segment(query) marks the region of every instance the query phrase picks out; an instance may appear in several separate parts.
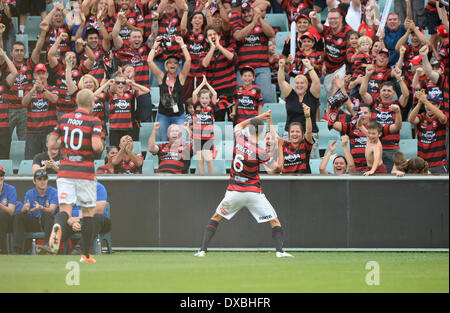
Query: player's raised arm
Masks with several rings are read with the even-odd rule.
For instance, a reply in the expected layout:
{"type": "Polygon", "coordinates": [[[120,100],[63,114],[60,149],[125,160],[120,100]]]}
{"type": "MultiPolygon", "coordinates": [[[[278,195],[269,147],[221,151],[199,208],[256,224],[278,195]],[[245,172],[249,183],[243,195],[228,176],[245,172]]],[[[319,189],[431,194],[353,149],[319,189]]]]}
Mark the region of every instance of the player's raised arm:
{"type": "MultiPolygon", "coordinates": [[[[236,125],[234,129],[235,132],[239,130],[241,130],[247,127],[249,124],[252,118],[245,120],[242,122],[236,125]]],[[[271,110],[269,110],[253,118],[258,118],[262,120],[267,120],[271,115],[271,110]]]]}

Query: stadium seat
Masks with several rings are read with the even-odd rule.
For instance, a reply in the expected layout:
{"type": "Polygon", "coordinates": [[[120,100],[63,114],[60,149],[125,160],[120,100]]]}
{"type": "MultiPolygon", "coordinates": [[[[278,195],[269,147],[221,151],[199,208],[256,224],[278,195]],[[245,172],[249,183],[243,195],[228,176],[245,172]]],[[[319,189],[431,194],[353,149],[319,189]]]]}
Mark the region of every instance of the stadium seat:
{"type": "Polygon", "coordinates": [[[12,160],[0,160],[0,164],[5,170],[5,174],[8,175],[13,175],[13,164],[12,160]]]}
{"type": "Polygon", "coordinates": [[[13,23],[14,26],[13,26],[16,33],[18,32],[19,28],[18,18],[17,16],[13,16],[11,19],[13,23]]]}
{"type": "Polygon", "coordinates": [[[31,41],[37,41],[38,36],[39,36],[41,31],[40,26],[40,24],[42,20],[40,16],[33,16],[29,15],[27,16],[26,25],[26,32],[28,35],[28,39],[31,41]]]}
{"type": "Polygon", "coordinates": [[[13,162],[13,169],[18,169],[22,160],[24,160],[25,142],[26,141],[12,141],[11,143],[10,154],[10,158],[13,162]]]}
{"type": "Polygon", "coordinates": [[[399,143],[399,150],[404,153],[407,159],[409,159],[413,157],[417,157],[417,151],[418,149],[417,144],[417,140],[415,139],[401,139],[399,143]]]}
{"type": "Polygon", "coordinates": [[[271,84],[271,90],[272,100],[271,100],[273,103],[277,102],[277,101],[276,85],[275,84],[271,84]]]}
{"type": "Polygon", "coordinates": [[[287,115],[285,106],[283,104],[279,103],[265,103],[264,106],[263,112],[265,112],[269,110],[272,110],[272,120],[275,125],[279,123],[285,123],[287,119],[287,115]]]}
{"type": "Polygon", "coordinates": [[[290,33],[289,31],[285,32],[277,32],[275,37],[276,45],[276,52],[277,54],[281,54],[282,51],[286,40],[289,37],[290,33]]]}
{"type": "Polygon", "coordinates": [[[286,14],[282,13],[270,13],[265,16],[264,20],[274,28],[278,28],[279,32],[288,32],[289,30],[288,20],[287,19],[286,14]]]}
{"type": "Polygon", "coordinates": [[[105,163],[104,159],[99,159],[101,160],[94,160],[95,173],[96,171],[97,173],[97,169],[101,166],[105,165],[105,163]]]}
{"type": "MultiPolygon", "coordinates": [[[[319,158],[315,159],[310,159],[310,162],[311,174],[320,174],[320,163],[322,162],[322,158],[319,158]]],[[[334,173],[333,168],[331,160],[330,160],[327,165],[326,170],[330,173],[334,173]]]]}
{"type": "Polygon", "coordinates": [[[329,140],[336,140],[340,138],[340,133],[333,129],[330,131],[328,128],[328,123],[325,121],[320,121],[316,123],[318,127],[319,133],[319,149],[322,150],[327,149],[329,140]]]}
{"type": "MultiPolygon", "coordinates": [[[[93,255],[100,255],[102,251],[98,251],[96,244],[95,244],[98,238],[99,239],[101,243],[106,242],[108,253],[111,254],[113,253],[112,249],[112,245],[111,234],[110,232],[102,234],[98,234],[95,238],[93,243],[92,246],[93,255]]],[[[68,254],[69,252],[69,241],[72,239],[81,239],[81,232],[77,232],[72,235],[68,240],[63,243],[64,247],[63,250],[63,254],[68,254]]],[[[111,219],[110,208],[110,203],[108,202],[107,201],[105,209],[111,219]]]]}
{"type": "Polygon", "coordinates": [[[32,175],[32,170],[33,160],[22,160],[19,167],[18,171],[18,175],[32,175]]]}
{"type": "Polygon", "coordinates": [[[134,141],[133,144],[133,148],[132,152],[136,154],[142,154],[141,142],[139,141],[134,141]]]}
{"type": "Polygon", "coordinates": [[[148,159],[144,160],[142,168],[142,174],[147,175],[155,174],[154,173],[154,167],[153,160],[151,159],[148,159]]]}
{"type": "Polygon", "coordinates": [[[18,41],[24,43],[25,47],[25,58],[29,58],[29,38],[28,34],[16,34],[16,41],[18,41]]]}
{"type": "Polygon", "coordinates": [[[146,160],[151,160],[153,161],[153,165],[154,169],[157,169],[159,164],[159,159],[157,155],[153,155],[152,153],[148,152],[147,153],[145,157],[144,164],[146,160]]]}
{"type": "MultiPolygon", "coordinates": [[[[147,151],[148,149],[148,140],[153,129],[153,123],[147,122],[142,122],[141,125],[139,137],[141,145],[142,152],[147,151]]],[[[156,135],[156,140],[158,140],[159,134],[159,132],[157,132],[156,135]]]]}
{"type": "Polygon", "coordinates": [[[160,91],[159,87],[151,87],[151,94],[152,104],[157,107],[159,106],[160,96],[160,91]]]}
{"type": "Polygon", "coordinates": [[[412,123],[406,122],[402,122],[402,127],[400,131],[400,139],[413,139],[412,134],[413,128],[411,124],[412,123]]]}
{"type": "Polygon", "coordinates": [[[16,130],[18,129],[16,128],[14,128],[12,135],[12,143],[13,141],[17,141],[19,140],[17,134],[16,130]]]}
{"type": "Polygon", "coordinates": [[[232,160],[233,154],[234,144],[233,140],[227,140],[223,142],[224,148],[224,158],[226,161],[231,160],[232,160]]]}
{"type": "Polygon", "coordinates": [[[43,232],[25,232],[24,237],[24,239],[22,243],[22,253],[24,253],[26,241],[28,240],[35,239],[40,239],[45,240],[45,233],[43,232]]]}
{"type": "MultiPolygon", "coordinates": [[[[222,159],[214,159],[213,162],[214,175],[226,174],[225,161],[222,159]]],[[[195,169],[195,173],[198,174],[198,160],[196,159],[192,159],[191,162],[191,168],[195,169]]],[[[206,162],[204,163],[205,173],[208,174],[208,170],[207,167],[206,162]]]]}
{"type": "MultiPolygon", "coordinates": [[[[342,142],[341,140],[337,140],[337,146],[333,154],[338,155],[344,156],[344,150],[343,152],[342,142]]],[[[333,140],[329,140],[327,146],[325,150],[325,153],[327,153],[329,149],[329,145],[336,139],[331,139],[333,140]]],[[[350,148],[349,143],[348,146],[349,150],[350,148]]]]}

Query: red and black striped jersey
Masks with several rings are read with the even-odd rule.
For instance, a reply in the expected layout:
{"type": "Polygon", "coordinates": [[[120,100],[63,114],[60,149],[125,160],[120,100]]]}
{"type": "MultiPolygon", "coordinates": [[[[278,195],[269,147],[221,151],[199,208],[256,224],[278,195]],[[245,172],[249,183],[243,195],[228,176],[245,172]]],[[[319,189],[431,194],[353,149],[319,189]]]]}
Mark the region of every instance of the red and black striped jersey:
{"type": "Polygon", "coordinates": [[[309,9],[313,9],[313,0],[309,0],[299,1],[296,3],[292,0],[284,0],[280,3],[283,10],[284,10],[286,14],[288,19],[289,25],[294,21],[296,21],[297,16],[301,14],[306,14],[306,16],[309,12],[309,9]]]}
{"type": "Polygon", "coordinates": [[[200,104],[199,105],[197,101],[194,112],[193,119],[193,131],[192,135],[194,140],[209,140],[214,139],[214,109],[211,105],[203,109],[200,104]]]}
{"type": "Polygon", "coordinates": [[[231,11],[228,13],[229,23],[230,29],[232,29],[240,23],[241,19],[241,11],[231,11]]]}
{"type": "Polygon", "coordinates": [[[170,17],[165,14],[159,19],[158,28],[158,35],[161,35],[170,40],[170,43],[166,43],[166,47],[165,48],[160,45],[157,50],[155,55],[155,59],[165,59],[166,56],[170,55],[174,55],[180,58],[183,58],[183,53],[179,44],[175,40],[175,36],[181,36],[181,26],[180,28],[181,19],[177,15],[170,17]]]}
{"type": "MultiPolygon", "coordinates": [[[[426,95],[431,95],[439,97],[443,100],[443,93],[439,86],[429,79],[424,75],[419,78],[419,85],[421,90],[425,90],[426,95]]],[[[414,95],[413,100],[413,104],[417,104],[418,100],[414,95]]],[[[441,100],[440,105],[441,107],[443,104],[441,100]]],[[[438,82],[440,78],[439,77],[438,82]]],[[[439,75],[442,76],[444,75],[439,75]]]]}
{"type": "MultiPolygon", "coordinates": [[[[13,62],[18,72],[14,85],[4,91],[4,101],[9,104],[9,108],[24,108],[21,102],[24,95],[27,90],[31,89],[33,80],[33,73],[35,65],[31,58],[19,64],[13,62]]],[[[1,69],[5,78],[10,72],[10,71],[5,62],[1,69]]]]}
{"type": "MultiPolygon", "coordinates": [[[[28,107],[27,120],[27,133],[50,133],[57,124],[56,103],[51,103],[42,91],[40,91],[33,94],[31,101],[28,107]]],[[[57,88],[53,86],[46,86],[45,88],[50,92],[54,94],[58,94],[57,88]]]]}
{"type": "Polygon", "coordinates": [[[243,86],[245,85],[241,85],[234,91],[234,100],[236,107],[236,123],[239,123],[250,118],[256,117],[258,114],[258,108],[263,105],[263,101],[261,89],[256,85],[251,85],[248,89],[243,86]]]}
{"type": "Polygon", "coordinates": [[[99,119],[90,114],[86,111],[78,108],[75,112],[64,114],[52,134],[61,139],[62,148],[61,152],[60,167],[57,177],[66,178],[84,179],[91,180],[95,179],[94,154],[92,146],[92,139],[95,137],[101,137],[101,123],[99,119]]]}
{"type": "MultiPolygon", "coordinates": [[[[263,67],[269,67],[268,54],[268,42],[269,38],[265,34],[261,25],[259,21],[254,28],[247,37],[240,41],[236,41],[237,47],[238,63],[238,67],[242,68],[246,66],[250,66],[254,68],[263,67]]],[[[240,21],[232,30],[233,35],[237,31],[242,29],[247,25],[240,21]]]]}
{"type": "Polygon", "coordinates": [[[300,144],[298,148],[293,146],[289,141],[283,140],[283,146],[282,144],[284,159],[284,163],[282,173],[285,174],[310,174],[311,172],[309,165],[310,152],[311,152],[313,143],[308,142],[305,137],[300,144]]]}
{"type": "Polygon", "coordinates": [[[135,102],[138,96],[139,96],[139,92],[132,89],[126,92],[122,95],[115,93],[109,93],[105,94],[105,101],[110,102],[109,108],[109,112],[110,130],[128,130],[133,128],[133,121],[135,118],[135,102]]]}
{"type": "MultiPolygon", "coordinates": [[[[291,76],[295,77],[297,75],[301,74],[305,75],[308,79],[308,84],[310,87],[312,82],[308,72],[306,68],[302,63],[302,59],[308,59],[311,61],[311,65],[317,65],[322,67],[323,60],[323,52],[314,50],[308,55],[301,51],[296,51],[296,56],[291,66],[291,76]]],[[[321,69],[315,71],[319,78],[322,74],[321,69]]]]}
{"type": "Polygon", "coordinates": [[[230,179],[227,190],[233,191],[262,193],[261,184],[259,174],[259,168],[261,163],[267,162],[270,158],[266,151],[258,146],[258,142],[251,140],[249,136],[245,134],[246,130],[242,130],[234,131],[234,139],[235,144],[233,152],[233,158],[230,173],[230,179]]]}
{"type": "Polygon", "coordinates": [[[5,93],[5,87],[2,83],[2,85],[0,85],[0,128],[9,128],[9,108],[8,101],[7,103],[4,99],[5,93]]]}
{"type": "MultiPolygon", "coordinates": [[[[114,172],[118,174],[141,174],[142,170],[142,166],[138,167],[132,160],[132,159],[125,155],[120,163],[114,168],[114,172]]],[[[142,155],[138,154],[136,156],[143,161],[143,159],[142,155]]]]}
{"type": "Polygon", "coordinates": [[[441,166],[447,164],[446,155],[446,126],[440,123],[436,116],[431,117],[426,114],[418,114],[419,123],[417,129],[418,156],[421,157],[428,162],[429,167],[441,166]]]}
{"type": "Polygon", "coordinates": [[[192,145],[183,142],[172,144],[170,142],[158,144],[159,149],[158,154],[159,161],[159,165],[157,170],[154,171],[157,173],[165,173],[180,174],[187,173],[189,168],[190,160],[192,153],[192,145]]]}
{"type": "Polygon", "coordinates": [[[373,57],[370,55],[366,53],[359,53],[355,56],[352,70],[353,70],[352,76],[356,78],[359,75],[365,75],[366,70],[364,65],[372,64],[373,62],[373,57]]]}
{"type": "MultiPolygon", "coordinates": [[[[144,22],[144,17],[137,11],[129,10],[127,14],[126,13],[126,18],[129,24],[135,27],[142,29],[143,32],[145,27],[144,22]]],[[[127,27],[125,26],[120,29],[119,34],[119,36],[122,38],[124,46],[129,44],[129,42],[131,30],[127,27]]],[[[110,34],[113,30],[115,23],[111,22],[109,25],[108,31],[110,34]]],[[[118,15],[118,13],[115,13],[113,18],[112,19],[113,21],[117,21],[118,15]]]]}
{"type": "Polygon", "coordinates": [[[389,126],[395,123],[396,113],[388,107],[393,104],[398,104],[398,102],[394,101],[388,104],[383,104],[380,98],[376,98],[374,102],[374,106],[372,110],[372,114],[371,118],[383,126],[383,135],[380,139],[384,150],[390,150],[399,148],[399,144],[400,136],[399,132],[395,133],[389,133],[389,126]]]}
{"type": "Polygon", "coordinates": [[[65,52],[70,51],[71,51],[71,37],[70,39],[71,32],[67,24],[64,24],[63,27],[58,27],[56,28],[52,26],[50,26],[50,28],[46,35],[45,40],[45,45],[47,53],[54,44],[56,40],[61,33],[66,33],[70,36],[65,40],[61,41],[55,54],[56,58],[61,59],[65,53],[65,52]]]}
{"type": "MultiPolygon", "coordinates": [[[[211,85],[214,90],[218,91],[223,90],[229,88],[234,88],[237,86],[236,73],[235,66],[237,62],[237,56],[233,48],[225,48],[229,51],[234,54],[232,60],[228,60],[220,51],[216,50],[213,55],[210,61],[209,66],[205,68],[206,72],[206,76],[208,81],[211,85]]],[[[200,62],[202,62],[207,53],[205,52],[202,56],[200,62]]]]}
{"type": "MultiPolygon", "coordinates": [[[[66,113],[73,112],[76,107],[75,98],[76,100],[76,92],[70,96],[68,93],[68,89],[66,81],[65,73],[66,69],[62,63],[58,63],[52,70],[56,81],[56,85],[58,90],[58,94],[57,111],[66,113]]],[[[84,63],[79,66],[75,66],[72,70],[72,78],[76,86],[83,75],[88,73],[89,71],[84,65],[84,63]]]]}
{"type": "Polygon", "coordinates": [[[201,78],[204,73],[204,69],[200,63],[201,57],[207,50],[207,43],[206,38],[203,32],[196,34],[188,32],[184,38],[189,52],[191,57],[191,65],[190,69],[189,76],[193,77],[197,77],[201,78]]]}
{"type": "Polygon", "coordinates": [[[97,97],[94,98],[95,103],[92,111],[92,115],[100,119],[102,128],[102,138],[106,137],[107,133],[106,120],[106,113],[105,100],[101,98],[97,97]]]}
{"type": "MultiPolygon", "coordinates": [[[[95,56],[95,60],[93,65],[91,69],[89,70],[88,74],[89,74],[96,78],[99,84],[100,84],[104,77],[105,70],[104,61],[106,54],[102,47],[100,46],[96,49],[98,50],[93,51],[95,56]]],[[[85,61],[88,59],[86,52],[84,52],[80,57],[80,65],[84,66],[85,61]]]]}
{"type": "Polygon", "coordinates": [[[96,173],[99,174],[114,174],[114,171],[111,171],[108,166],[108,164],[104,164],[106,165],[100,166],[98,167],[96,173]]]}
{"type": "Polygon", "coordinates": [[[324,37],[325,47],[324,61],[326,68],[326,73],[330,74],[338,70],[341,66],[345,64],[345,60],[347,45],[347,41],[346,39],[348,32],[353,29],[347,25],[344,25],[342,30],[336,34],[333,34],[331,29],[327,26],[323,26],[323,30],[322,35],[324,37]]]}
{"type": "Polygon", "coordinates": [[[124,45],[122,49],[118,50],[115,55],[119,59],[122,66],[128,64],[132,64],[135,70],[135,82],[148,88],[150,88],[150,84],[149,67],[147,60],[150,49],[146,45],[142,45],[139,49],[135,50],[130,45],[124,45]]]}
{"type": "Polygon", "coordinates": [[[406,45],[405,46],[406,50],[404,56],[404,65],[403,70],[405,81],[406,84],[411,94],[412,92],[412,95],[415,91],[411,86],[414,75],[411,71],[411,67],[412,65],[411,60],[415,57],[419,55],[420,55],[419,51],[422,46],[422,44],[419,48],[415,48],[408,44],[406,45]]]}
{"type": "Polygon", "coordinates": [[[370,77],[368,84],[367,93],[371,94],[372,100],[372,107],[376,106],[375,105],[375,98],[379,98],[381,85],[384,81],[386,81],[390,80],[390,75],[392,70],[389,68],[379,68],[375,67],[374,71],[370,77]]]}
{"type": "Polygon", "coordinates": [[[356,171],[365,171],[367,167],[367,162],[365,156],[365,151],[367,142],[367,138],[365,134],[357,127],[358,117],[359,116],[355,116],[349,123],[345,122],[341,122],[342,124],[342,128],[341,135],[348,135],[350,144],[350,152],[354,160],[356,171]]]}
{"type": "Polygon", "coordinates": [[[354,70],[354,62],[351,61],[351,59],[354,55],[356,52],[354,48],[350,47],[348,47],[346,51],[345,63],[346,67],[346,75],[352,75],[354,70]]]}

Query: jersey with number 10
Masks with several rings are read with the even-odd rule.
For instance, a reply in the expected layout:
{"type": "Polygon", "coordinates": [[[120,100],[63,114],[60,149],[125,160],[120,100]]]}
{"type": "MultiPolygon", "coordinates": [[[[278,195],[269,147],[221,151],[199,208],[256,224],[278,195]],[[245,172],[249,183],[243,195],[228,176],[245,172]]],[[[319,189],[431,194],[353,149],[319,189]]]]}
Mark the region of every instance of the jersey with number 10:
{"type": "Polygon", "coordinates": [[[263,163],[269,160],[269,156],[266,151],[258,147],[258,143],[253,141],[242,131],[235,131],[235,144],[233,154],[233,159],[230,171],[230,181],[227,190],[233,191],[261,193],[261,184],[259,174],[259,169],[260,163],[263,163]]]}
{"type": "Polygon", "coordinates": [[[61,138],[62,149],[61,152],[60,169],[58,173],[58,177],[82,179],[86,179],[91,180],[95,179],[94,154],[92,147],[92,138],[97,137],[101,138],[102,128],[100,120],[96,117],[83,110],[77,109],[75,112],[69,113],[62,116],[61,120],[54,130],[53,135],[61,138]]]}

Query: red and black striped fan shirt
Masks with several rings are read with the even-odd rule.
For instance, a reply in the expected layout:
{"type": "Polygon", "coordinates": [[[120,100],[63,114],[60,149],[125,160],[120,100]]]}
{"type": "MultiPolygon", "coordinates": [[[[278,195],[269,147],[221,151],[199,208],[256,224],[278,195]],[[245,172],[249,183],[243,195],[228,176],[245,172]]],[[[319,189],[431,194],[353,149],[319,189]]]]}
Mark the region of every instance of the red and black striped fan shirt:
{"type": "Polygon", "coordinates": [[[283,141],[283,146],[284,164],[282,172],[284,174],[310,174],[311,172],[309,165],[309,159],[313,144],[304,139],[300,144],[298,148],[293,146],[289,141],[283,141]]]}
{"type": "Polygon", "coordinates": [[[209,140],[214,139],[214,110],[212,106],[208,106],[204,110],[199,103],[195,108],[193,119],[193,140],[209,140]]]}
{"type": "MultiPolygon", "coordinates": [[[[242,68],[246,66],[250,66],[254,68],[265,67],[269,67],[268,52],[268,42],[269,38],[265,34],[261,25],[259,21],[257,24],[247,37],[240,41],[236,41],[237,47],[238,63],[238,67],[242,68]]],[[[232,30],[233,35],[236,31],[241,30],[246,26],[241,20],[232,30]]]]}
{"type": "Polygon", "coordinates": [[[430,117],[426,113],[418,115],[419,123],[417,127],[418,149],[418,156],[421,157],[428,162],[429,167],[433,167],[445,165],[447,164],[446,155],[446,125],[441,124],[436,116],[430,117]]]}
{"type": "Polygon", "coordinates": [[[341,135],[348,135],[350,143],[350,152],[354,160],[356,171],[365,171],[367,168],[367,162],[365,156],[365,151],[367,142],[367,138],[365,134],[357,127],[358,118],[359,117],[355,116],[350,123],[345,122],[341,122],[342,124],[342,128],[341,135]]]}
{"type": "Polygon", "coordinates": [[[129,90],[122,95],[115,93],[107,93],[104,100],[110,103],[109,107],[110,109],[109,117],[110,125],[110,130],[128,130],[133,128],[133,121],[135,109],[135,100],[139,95],[138,91],[133,90],[129,90]]]}
{"type": "Polygon", "coordinates": [[[247,119],[255,117],[258,115],[258,108],[263,105],[263,101],[261,89],[257,85],[253,85],[248,89],[241,85],[235,90],[234,97],[235,105],[237,106],[236,111],[236,122],[239,123],[247,119]]]}
{"type": "MultiPolygon", "coordinates": [[[[50,133],[57,124],[56,103],[51,103],[42,91],[38,91],[32,95],[31,101],[28,107],[27,120],[27,133],[50,133]]],[[[45,88],[50,92],[54,94],[58,94],[58,89],[53,86],[46,86],[45,88]]]]}
{"type": "Polygon", "coordinates": [[[388,104],[383,104],[380,98],[376,98],[374,102],[375,106],[372,110],[372,114],[371,118],[383,126],[383,135],[380,139],[384,150],[390,150],[399,148],[399,144],[400,136],[399,132],[395,133],[390,133],[389,126],[395,123],[396,113],[388,106],[395,104],[399,105],[397,101],[394,101],[388,104]]]}
{"type": "Polygon", "coordinates": [[[0,128],[8,128],[9,130],[9,108],[8,101],[7,103],[4,99],[5,93],[4,94],[5,88],[5,86],[4,85],[0,85],[0,128]]]}
{"type": "MultiPolygon", "coordinates": [[[[24,95],[32,86],[33,78],[33,72],[35,65],[31,58],[20,64],[13,62],[18,72],[14,85],[4,91],[4,101],[9,103],[9,108],[24,108],[21,102],[24,95]]],[[[10,73],[10,71],[5,62],[1,69],[5,77],[10,73]]]]}
{"type": "Polygon", "coordinates": [[[327,26],[323,26],[323,30],[322,35],[324,37],[325,47],[324,61],[326,68],[326,74],[330,74],[338,70],[341,66],[345,64],[346,55],[347,43],[346,37],[348,32],[353,29],[347,25],[344,25],[342,30],[336,34],[333,34],[331,29],[327,26]]]}
{"type": "Polygon", "coordinates": [[[60,169],[57,177],[66,178],[84,179],[91,180],[95,179],[94,154],[92,147],[92,138],[101,136],[102,129],[100,120],[82,109],[77,109],[75,112],[69,113],[62,116],[60,121],[54,130],[52,134],[60,138],[62,142],[62,146],[60,164],[60,169]]]}
{"type": "Polygon", "coordinates": [[[165,173],[180,174],[187,173],[189,166],[190,162],[190,158],[192,155],[192,145],[183,142],[179,143],[171,144],[170,142],[158,144],[159,149],[158,154],[159,161],[159,165],[157,170],[154,171],[157,173],[165,173]]]}
{"type": "Polygon", "coordinates": [[[128,64],[132,64],[135,70],[135,82],[148,88],[150,88],[149,73],[149,66],[147,60],[150,49],[146,45],[142,45],[139,49],[135,50],[129,45],[124,45],[122,49],[118,50],[115,55],[119,59],[122,66],[128,64]]]}

